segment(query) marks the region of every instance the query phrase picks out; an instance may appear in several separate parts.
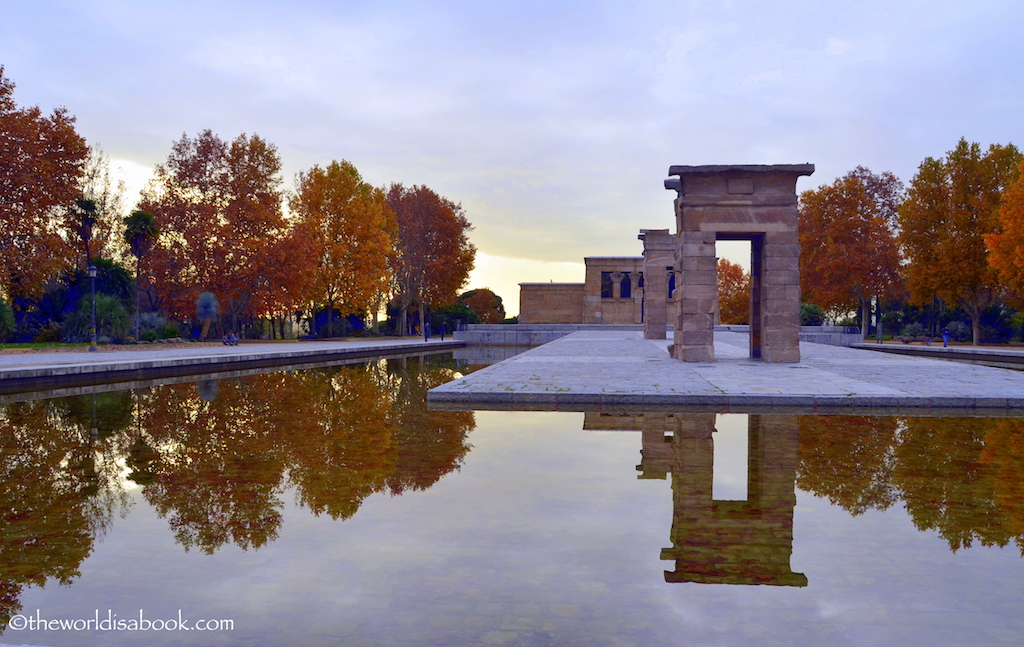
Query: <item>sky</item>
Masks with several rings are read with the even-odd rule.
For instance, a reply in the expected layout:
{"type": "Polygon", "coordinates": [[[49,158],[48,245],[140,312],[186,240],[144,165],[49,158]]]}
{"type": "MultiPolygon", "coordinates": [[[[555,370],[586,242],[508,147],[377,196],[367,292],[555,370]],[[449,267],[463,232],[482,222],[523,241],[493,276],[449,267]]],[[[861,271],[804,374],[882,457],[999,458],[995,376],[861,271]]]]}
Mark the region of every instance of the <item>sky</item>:
{"type": "MultiPolygon", "coordinates": [[[[88,143],[101,146],[130,182],[129,206],[154,166],[165,160],[175,139],[209,129],[225,140],[253,132],[279,147],[288,188],[299,171],[345,158],[372,184],[422,184],[461,204],[474,227],[469,237],[479,251],[468,288],[489,287],[502,296],[510,313],[518,312],[518,282],[583,281],[583,256],[640,256],[639,229],[674,228],[673,193],[662,188],[670,164],[816,164],[816,173],[798,183],[798,192],[830,183],[859,165],[894,173],[908,183],[925,157],[941,157],[963,137],[972,142],[1024,145],[1024,38],[1024,4],[1018,0],[961,2],[903,0],[823,2],[713,0],[452,2],[336,1],[247,2],[111,0],[5,0],[0,25],[0,58],[20,106],[67,107],[88,143]]],[[[746,265],[743,249],[720,245],[719,255],[746,265]]]]}

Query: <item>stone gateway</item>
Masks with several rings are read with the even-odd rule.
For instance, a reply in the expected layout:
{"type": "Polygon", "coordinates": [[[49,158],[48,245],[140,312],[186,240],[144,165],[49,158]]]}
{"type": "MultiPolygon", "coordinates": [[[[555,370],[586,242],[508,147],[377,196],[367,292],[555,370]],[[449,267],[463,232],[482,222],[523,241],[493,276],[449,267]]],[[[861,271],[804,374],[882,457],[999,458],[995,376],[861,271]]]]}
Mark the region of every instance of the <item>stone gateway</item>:
{"type": "Polygon", "coordinates": [[[750,357],[769,362],[799,362],[800,304],[798,218],[796,184],[798,177],[812,175],[813,164],[797,165],[755,165],[671,166],[665,188],[677,191],[675,203],[676,231],[675,267],[677,287],[675,293],[676,311],[674,338],[670,351],[674,358],[687,362],[714,361],[713,335],[717,296],[717,278],[715,244],[716,240],[750,240],[751,246],[750,357]]]}

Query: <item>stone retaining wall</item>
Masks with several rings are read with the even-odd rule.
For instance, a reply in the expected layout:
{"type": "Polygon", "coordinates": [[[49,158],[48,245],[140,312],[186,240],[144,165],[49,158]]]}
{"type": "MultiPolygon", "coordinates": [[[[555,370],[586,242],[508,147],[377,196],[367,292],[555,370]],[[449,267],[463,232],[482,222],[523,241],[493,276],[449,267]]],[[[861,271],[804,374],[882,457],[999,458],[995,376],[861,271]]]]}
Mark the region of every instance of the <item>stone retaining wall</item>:
{"type": "MultiPolygon", "coordinates": [[[[454,340],[463,341],[468,345],[495,346],[539,346],[581,330],[628,330],[643,331],[643,325],[611,324],[602,325],[592,324],[470,324],[465,329],[455,332],[454,340]]],[[[859,333],[845,333],[843,327],[825,326],[806,326],[801,328],[799,341],[841,346],[851,346],[862,341],[859,333]]],[[[749,325],[720,325],[715,327],[715,331],[749,333],[749,325]]],[[[668,330],[672,331],[673,327],[669,325],[668,330]]]]}

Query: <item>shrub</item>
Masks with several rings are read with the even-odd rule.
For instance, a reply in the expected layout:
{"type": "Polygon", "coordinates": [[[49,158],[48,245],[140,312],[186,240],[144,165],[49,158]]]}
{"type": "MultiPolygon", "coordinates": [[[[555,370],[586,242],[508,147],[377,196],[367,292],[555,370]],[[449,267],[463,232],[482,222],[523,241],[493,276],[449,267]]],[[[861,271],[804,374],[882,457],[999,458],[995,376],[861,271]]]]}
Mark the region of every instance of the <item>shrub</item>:
{"type": "Polygon", "coordinates": [[[61,339],[61,327],[55,323],[50,323],[50,324],[40,329],[32,341],[35,343],[42,343],[59,342],[61,339]]]}
{"type": "Polygon", "coordinates": [[[15,321],[12,307],[6,300],[0,299],[0,342],[6,341],[12,337],[16,329],[15,321]]]}
{"type": "MultiPolygon", "coordinates": [[[[120,341],[124,340],[129,333],[131,326],[131,319],[120,300],[113,296],[99,293],[96,296],[96,313],[97,335],[120,341]]],[[[63,338],[67,341],[88,341],[91,335],[92,327],[91,306],[92,308],[91,295],[86,294],[79,300],[77,308],[66,316],[63,328],[64,332],[63,338]]]]}
{"type": "Polygon", "coordinates": [[[139,321],[140,335],[141,339],[148,340],[174,338],[180,336],[180,328],[177,322],[168,320],[163,316],[157,313],[149,312],[140,315],[139,321]]]}
{"type": "Polygon", "coordinates": [[[923,325],[917,322],[913,322],[904,326],[903,335],[907,337],[920,337],[925,336],[926,331],[923,325]]]}
{"type": "Polygon", "coordinates": [[[800,312],[801,326],[819,326],[823,324],[825,319],[824,313],[819,305],[807,303],[801,303],[800,312]]]}
{"type": "Polygon", "coordinates": [[[958,341],[962,341],[972,334],[972,330],[970,326],[960,321],[950,321],[946,327],[954,340],[958,341]]]}

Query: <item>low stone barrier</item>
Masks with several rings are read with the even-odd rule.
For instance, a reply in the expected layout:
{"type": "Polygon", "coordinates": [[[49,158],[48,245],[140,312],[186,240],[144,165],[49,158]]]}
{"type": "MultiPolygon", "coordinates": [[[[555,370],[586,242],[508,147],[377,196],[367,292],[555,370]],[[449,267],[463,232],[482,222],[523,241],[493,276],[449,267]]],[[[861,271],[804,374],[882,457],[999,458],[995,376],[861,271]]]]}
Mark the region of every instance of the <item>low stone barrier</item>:
{"type": "Polygon", "coordinates": [[[456,331],[453,338],[457,341],[463,341],[469,346],[477,345],[492,346],[538,346],[561,338],[575,332],[589,330],[598,331],[629,330],[643,333],[643,325],[591,324],[469,324],[462,330],[456,331]]]}
{"type": "MultiPolygon", "coordinates": [[[[538,346],[550,342],[578,331],[598,331],[629,330],[643,333],[643,325],[593,324],[471,324],[453,334],[456,341],[463,341],[469,346],[538,346]]],[[[847,333],[843,327],[831,326],[806,326],[801,328],[800,341],[806,342],[849,347],[862,341],[860,333],[847,333]]],[[[717,325],[715,331],[749,333],[749,325],[717,325]]],[[[673,327],[669,326],[667,332],[671,340],[673,327]]]]}

